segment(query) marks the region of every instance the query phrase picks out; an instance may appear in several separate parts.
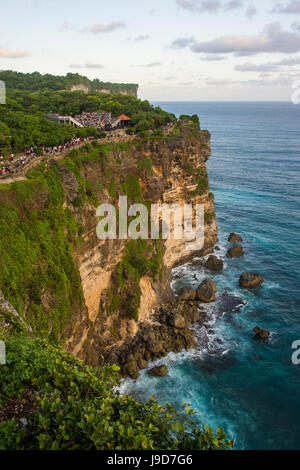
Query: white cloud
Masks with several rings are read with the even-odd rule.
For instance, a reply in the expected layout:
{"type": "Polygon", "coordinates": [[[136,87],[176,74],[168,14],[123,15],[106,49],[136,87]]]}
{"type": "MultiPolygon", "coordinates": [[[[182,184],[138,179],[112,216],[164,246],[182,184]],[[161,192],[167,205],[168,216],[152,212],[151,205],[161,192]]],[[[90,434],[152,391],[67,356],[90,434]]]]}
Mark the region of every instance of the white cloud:
{"type": "Polygon", "coordinates": [[[226,59],[226,57],[225,56],[215,55],[207,55],[209,56],[205,56],[201,57],[201,60],[206,61],[222,61],[226,59]]]}
{"type": "Polygon", "coordinates": [[[249,63],[240,64],[235,66],[235,70],[237,71],[248,72],[279,72],[281,68],[281,67],[299,65],[300,63],[300,56],[296,56],[298,57],[289,57],[276,62],[270,62],[261,64],[249,63]]]}
{"type": "Polygon", "coordinates": [[[257,10],[255,6],[254,5],[250,5],[247,9],[246,12],[246,16],[250,19],[251,19],[257,14],[257,10]]]}
{"type": "Polygon", "coordinates": [[[163,65],[161,62],[155,61],[153,62],[151,62],[147,64],[139,65],[139,67],[148,67],[150,68],[155,67],[159,67],[163,65]]]}
{"type": "Polygon", "coordinates": [[[186,47],[196,42],[194,38],[190,37],[192,38],[179,38],[175,40],[171,43],[170,48],[175,49],[181,49],[186,47]]]}
{"type": "Polygon", "coordinates": [[[267,25],[261,34],[257,35],[242,35],[222,36],[210,41],[195,43],[190,47],[193,52],[200,53],[206,52],[207,53],[216,54],[233,53],[238,56],[247,56],[267,52],[272,53],[277,52],[294,53],[300,51],[300,34],[298,33],[283,30],[279,22],[275,22],[267,25]]]}
{"type": "Polygon", "coordinates": [[[108,33],[113,31],[117,29],[124,28],[126,26],[124,22],[112,22],[108,24],[102,24],[98,23],[93,25],[89,27],[86,27],[80,31],[83,33],[90,33],[95,34],[108,33]]]}
{"type": "Polygon", "coordinates": [[[300,0],[289,0],[286,4],[278,3],[276,6],[272,11],[273,13],[277,13],[294,14],[300,13],[300,0]]]}
{"type": "Polygon", "coordinates": [[[71,24],[70,24],[68,20],[63,21],[65,22],[58,28],[59,33],[60,32],[74,30],[76,29],[76,26],[75,26],[71,24]]]}
{"type": "Polygon", "coordinates": [[[87,62],[84,64],[71,64],[70,63],[69,68],[78,69],[86,68],[91,69],[100,69],[104,68],[104,65],[97,63],[87,62]]]}
{"type": "Polygon", "coordinates": [[[143,41],[150,39],[150,36],[148,35],[140,35],[136,37],[133,40],[134,42],[138,42],[143,41]]]}
{"type": "Polygon", "coordinates": [[[227,10],[232,10],[240,8],[243,6],[242,0],[230,0],[226,5],[225,3],[224,8],[227,10]]]}
{"type": "Polygon", "coordinates": [[[221,10],[225,11],[228,10],[235,10],[240,8],[244,5],[242,0],[229,0],[225,1],[217,0],[176,0],[177,6],[184,10],[188,10],[192,12],[202,13],[204,12],[213,13],[217,12],[221,10]]]}
{"type": "Polygon", "coordinates": [[[275,64],[270,63],[262,64],[245,63],[245,64],[236,65],[235,68],[236,71],[249,72],[270,72],[278,70],[278,66],[275,64]]]}
{"type": "Polygon", "coordinates": [[[7,49],[1,46],[0,47],[0,58],[13,58],[11,59],[17,58],[21,58],[29,56],[30,54],[29,52],[21,50],[13,51],[7,49]]]}

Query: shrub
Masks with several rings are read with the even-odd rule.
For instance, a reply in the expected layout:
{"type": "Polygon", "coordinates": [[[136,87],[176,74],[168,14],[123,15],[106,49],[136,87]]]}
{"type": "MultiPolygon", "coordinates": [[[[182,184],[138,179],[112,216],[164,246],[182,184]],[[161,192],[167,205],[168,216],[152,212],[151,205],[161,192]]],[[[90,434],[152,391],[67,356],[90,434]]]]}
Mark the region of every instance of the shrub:
{"type": "Polygon", "coordinates": [[[190,121],[200,126],[200,123],[199,116],[196,114],[192,115],[181,115],[179,118],[179,120],[184,121],[190,121]]]}
{"type": "Polygon", "coordinates": [[[23,337],[14,337],[7,342],[7,364],[0,367],[0,413],[2,417],[0,423],[0,450],[148,450],[177,449],[182,451],[192,449],[210,450],[231,448],[231,444],[221,428],[214,432],[206,426],[202,428],[195,419],[193,410],[186,404],[181,416],[177,414],[172,406],[167,404],[163,407],[151,398],[149,402],[140,403],[130,396],[126,395],[122,396],[114,387],[119,383],[117,366],[104,367],[98,371],[85,365],[79,360],[42,340],[23,337]],[[5,417],[22,399],[25,404],[24,417],[28,423],[25,428],[11,416],[7,419],[5,417]]]}
{"type": "Polygon", "coordinates": [[[153,162],[151,158],[149,158],[145,157],[143,160],[138,163],[138,169],[142,169],[146,170],[149,175],[153,175],[153,162]]]}

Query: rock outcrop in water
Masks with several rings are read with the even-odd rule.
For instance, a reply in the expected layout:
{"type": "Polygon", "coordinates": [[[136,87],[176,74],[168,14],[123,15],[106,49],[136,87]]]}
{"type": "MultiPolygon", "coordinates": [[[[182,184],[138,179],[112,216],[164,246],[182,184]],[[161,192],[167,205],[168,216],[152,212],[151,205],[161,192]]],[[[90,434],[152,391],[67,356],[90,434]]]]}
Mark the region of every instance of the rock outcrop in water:
{"type": "Polygon", "coordinates": [[[241,287],[246,288],[251,288],[259,286],[263,283],[265,282],[263,278],[259,275],[261,274],[244,272],[241,276],[239,280],[239,283],[241,287]]]}
{"type": "Polygon", "coordinates": [[[268,339],[270,336],[270,332],[268,330],[260,328],[261,327],[257,326],[253,330],[256,336],[257,337],[261,339],[268,339]]]}
{"type": "Polygon", "coordinates": [[[149,376],[156,377],[165,377],[167,374],[168,370],[166,366],[164,365],[160,365],[162,366],[156,366],[151,369],[148,373],[149,376]]]}
{"type": "Polygon", "coordinates": [[[205,279],[200,285],[197,289],[196,294],[199,301],[206,303],[210,303],[215,301],[216,286],[214,282],[210,279],[205,279]]]}
{"type": "Polygon", "coordinates": [[[205,268],[206,268],[213,271],[222,271],[223,269],[223,264],[224,266],[223,260],[219,258],[214,255],[210,255],[205,264],[205,268]]]}
{"type": "Polygon", "coordinates": [[[229,235],[228,242],[233,243],[243,242],[243,241],[242,237],[238,234],[234,233],[232,233],[229,235]]]}
{"type": "Polygon", "coordinates": [[[240,245],[233,247],[228,250],[227,253],[227,257],[232,258],[238,258],[244,255],[245,253],[243,247],[240,245]]]}

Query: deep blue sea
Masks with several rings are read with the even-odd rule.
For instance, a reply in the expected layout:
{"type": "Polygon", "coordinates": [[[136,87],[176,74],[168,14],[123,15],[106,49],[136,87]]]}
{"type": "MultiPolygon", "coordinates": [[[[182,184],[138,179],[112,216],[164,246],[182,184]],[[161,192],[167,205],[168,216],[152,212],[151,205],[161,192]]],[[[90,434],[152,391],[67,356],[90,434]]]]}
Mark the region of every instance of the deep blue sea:
{"type": "Polygon", "coordinates": [[[224,272],[214,275],[200,267],[182,266],[175,271],[182,277],[172,285],[176,291],[186,284],[195,287],[208,275],[215,280],[218,290],[217,302],[209,306],[212,332],[209,336],[204,328],[197,330],[199,349],[188,353],[172,354],[158,362],[168,364],[169,372],[167,378],[150,378],[143,371],[137,382],[127,381],[121,388],[141,399],[146,399],[153,394],[160,403],[171,402],[179,408],[182,402],[191,403],[198,412],[200,421],[215,427],[222,426],[235,441],[235,449],[300,449],[300,366],[292,365],[292,341],[300,339],[300,107],[289,103],[255,103],[161,102],[156,104],[175,114],[199,114],[202,129],[208,129],[212,135],[212,154],[208,166],[211,189],[215,196],[220,252],[225,262],[224,272]],[[267,280],[262,287],[252,292],[238,288],[238,278],[243,271],[259,272],[267,280]],[[241,234],[244,240],[245,256],[236,260],[228,260],[225,255],[229,245],[227,241],[229,233],[234,231],[241,234]],[[257,325],[269,329],[272,336],[266,341],[255,340],[252,329],[257,325]]]}

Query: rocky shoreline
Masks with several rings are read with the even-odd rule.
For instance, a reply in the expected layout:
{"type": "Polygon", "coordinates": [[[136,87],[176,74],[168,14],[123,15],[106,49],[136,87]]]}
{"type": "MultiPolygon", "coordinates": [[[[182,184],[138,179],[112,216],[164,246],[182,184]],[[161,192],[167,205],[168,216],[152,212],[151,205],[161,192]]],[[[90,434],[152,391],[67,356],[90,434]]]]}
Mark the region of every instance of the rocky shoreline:
{"type": "MultiPolygon", "coordinates": [[[[184,350],[188,351],[199,346],[196,336],[196,330],[191,327],[196,324],[200,329],[203,325],[208,328],[209,317],[203,306],[216,301],[216,285],[211,279],[207,278],[195,289],[188,287],[183,288],[174,300],[153,309],[147,320],[141,322],[137,334],[120,345],[115,346],[104,353],[104,361],[113,364],[119,365],[122,377],[129,377],[135,380],[139,377],[139,372],[147,368],[150,361],[154,362],[166,356],[171,352],[178,353],[184,350]]],[[[202,266],[213,272],[222,271],[224,264],[223,259],[211,254],[206,260],[198,259],[192,261],[192,266],[202,266]]],[[[250,289],[260,286],[265,280],[258,274],[244,272],[240,277],[239,282],[240,287],[250,289]]],[[[147,371],[149,376],[165,377],[168,371],[166,365],[158,365],[147,371]]],[[[253,331],[257,339],[267,339],[271,335],[268,331],[256,326],[253,331]]],[[[242,242],[242,238],[236,234],[230,234],[227,242],[232,243],[242,242]]],[[[236,245],[228,250],[227,257],[232,258],[236,256],[229,256],[228,252],[237,248],[241,250],[241,256],[245,253],[241,245],[236,245]]],[[[208,329],[208,333],[213,331],[208,329]]]]}
{"type": "Polygon", "coordinates": [[[134,379],[138,378],[140,370],[146,369],[149,361],[155,361],[165,356],[171,352],[179,352],[192,349],[197,345],[195,337],[195,333],[190,327],[196,323],[204,325],[207,319],[207,315],[200,302],[194,294],[194,299],[179,298],[168,304],[162,305],[153,310],[151,314],[147,320],[140,323],[138,332],[133,339],[126,341],[119,347],[117,346],[109,350],[104,356],[105,361],[110,363],[119,365],[123,377],[129,376],[134,379]]]}

